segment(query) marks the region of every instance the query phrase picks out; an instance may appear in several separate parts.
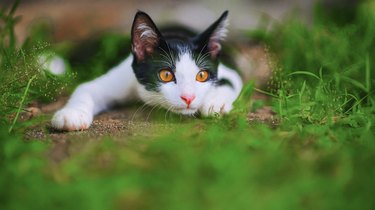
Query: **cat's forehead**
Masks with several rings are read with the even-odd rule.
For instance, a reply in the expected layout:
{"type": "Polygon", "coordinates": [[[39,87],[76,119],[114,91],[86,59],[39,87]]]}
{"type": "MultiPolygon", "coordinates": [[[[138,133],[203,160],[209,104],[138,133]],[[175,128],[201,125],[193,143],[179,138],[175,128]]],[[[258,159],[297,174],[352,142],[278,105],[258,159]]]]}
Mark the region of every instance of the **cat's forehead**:
{"type": "Polygon", "coordinates": [[[172,70],[176,71],[176,73],[194,78],[195,78],[194,74],[200,71],[202,69],[209,70],[212,74],[212,76],[215,76],[217,71],[216,66],[217,68],[217,61],[212,60],[210,55],[202,49],[197,48],[194,43],[184,40],[174,40],[171,42],[167,42],[165,49],[160,53],[164,55],[168,54],[171,56],[161,56],[164,58],[171,58],[173,63],[172,70]],[[185,75],[188,72],[194,75],[185,75]]]}
{"type": "Polygon", "coordinates": [[[180,53],[178,60],[176,62],[176,67],[175,71],[176,75],[185,78],[189,78],[192,76],[190,75],[195,75],[199,70],[199,68],[196,63],[191,54],[191,52],[187,51],[180,53]]]}
{"type": "Polygon", "coordinates": [[[179,56],[180,56],[186,53],[190,53],[191,54],[194,50],[195,47],[194,44],[188,41],[184,40],[170,40],[165,43],[167,43],[165,47],[164,45],[164,48],[168,48],[168,50],[172,51],[179,56]]]}

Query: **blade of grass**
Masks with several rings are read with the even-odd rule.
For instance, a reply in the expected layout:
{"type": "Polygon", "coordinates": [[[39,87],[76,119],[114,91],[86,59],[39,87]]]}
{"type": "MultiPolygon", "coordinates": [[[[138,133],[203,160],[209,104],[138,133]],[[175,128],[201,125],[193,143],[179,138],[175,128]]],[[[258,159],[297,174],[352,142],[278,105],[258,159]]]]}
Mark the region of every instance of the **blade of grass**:
{"type": "Polygon", "coordinates": [[[319,70],[319,74],[321,82],[323,82],[323,70],[322,66],[319,70]]]}
{"type": "Polygon", "coordinates": [[[304,81],[302,86],[301,89],[298,94],[299,94],[299,102],[301,106],[302,104],[302,98],[306,88],[306,81],[304,81]]]}
{"type": "Polygon", "coordinates": [[[371,89],[371,82],[370,67],[370,63],[369,56],[367,53],[366,60],[366,65],[365,72],[366,78],[365,76],[366,80],[366,87],[368,93],[371,89]]]}
{"type": "Polygon", "coordinates": [[[367,88],[360,82],[358,81],[343,75],[341,75],[341,79],[346,81],[359,88],[366,92],[368,92],[367,88]]]}
{"type": "Polygon", "coordinates": [[[276,98],[280,97],[276,95],[266,91],[256,88],[254,88],[254,90],[260,93],[262,93],[269,96],[276,98]]]}
{"type": "Polygon", "coordinates": [[[28,82],[22,98],[14,119],[13,118],[13,122],[8,131],[10,133],[11,133],[17,121],[22,108],[28,92],[30,88],[30,86],[32,82],[36,77],[36,75],[34,75],[28,82]]]}
{"type": "Polygon", "coordinates": [[[348,114],[350,110],[351,110],[355,107],[361,104],[363,100],[370,96],[371,94],[375,93],[375,90],[370,92],[369,93],[360,99],[361,100],[355,101],[357,102],[344,113],[347,114],[348,114]]]}
{"type": "Polygon", "coordinates": [[[303,71],[297,71],[293,72],[287,75],[287,76],[298,75],[307,75],[315,78],[319,80],[320,80],[322,79],[318,77],[318,76],[311,72],[303,71]]]}
{"type": "Polygon", "coordinates": [[[12,16],[16,10],[20,2],[20,0],[16,0],[12,6],[12,7],[10,11],[9,16],[12,16]]]}

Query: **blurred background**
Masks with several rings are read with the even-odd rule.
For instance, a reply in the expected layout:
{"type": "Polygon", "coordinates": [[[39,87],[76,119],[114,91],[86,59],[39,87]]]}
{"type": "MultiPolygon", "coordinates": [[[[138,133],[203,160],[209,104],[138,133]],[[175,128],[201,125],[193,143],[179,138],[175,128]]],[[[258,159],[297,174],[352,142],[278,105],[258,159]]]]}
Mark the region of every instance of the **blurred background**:
{"type": "MultiPolygon", "coordinates": [[[[313,6],[315,1],[311,0],[269,0],[265,1],[259,0],[187,0],[159,0],[153,1],[141,0],[50,0],[30,0],[26,1],[22,1],[17,11],[17,15],[21,15],[22,19],[16,27],[16,31],[19,41],[22,41],[26,36],[31,25],[37,21],[41,21],[48,22],[53,28],[53,36],[56,41],[68,39],[80,39],[105,30],[118,31],[128,33],[135,13],[138,9],[149,13],[156,23],[162,24],[172,22],[182,23],[196,29],[202,30],[215,20],[225,10],[230,10],[230,36],[236,35],[242,31],[252,29],[260,26],[266,21],[280,21],[287,14],[294,13],[308,24],[311,20],[313,6]]],[[[344,7],[352,7],[358,2],[355,0],[327,0],[322,2],[327,7],[342,9],[344,7]]],[[[0,4],[9,5],[14,1],[12,0],[1,0],[0,4]]]]}
{"type": "MultiPolygon", "coordinates": [[[[107,33],[113,33],[125,35],[129,35],[133,18],[137,10],[142,10],[149,14],[158,26],[174,23],[183,24],[199,31],[204,30],[226,10],[229,10],[230,25],[227,41],[234,50],[233,56],[238,67],[242,70],[245,81],[255,79],[257,86],[265,84],[270,74],[270,70],[264,47],[258,47],[255,38],[249,39],[249,33],[253,30],[261,30],[266,31],[274,25],[281,24],[287,17],[292,17],[306,24],[312,24],[317,1],[301,0],[269,0],[265,1],[259,0],[205,0],[201,1],[195,0],[190,1],[184,0],[159,0],[155,1],[139,0],[57,0],[27,0],[20,3],[15,15],[21,17],[19,21],[15,26],[15,33],[19,44],[23,43],[27,37],[40,42],[55,43],[69,42],[78,44],[85,40],[107,33]]],[[[352,0],[327,0],[319,1],[321,6],[331,14],[335,13],[334,17],[338,17],[339,21],[348,22],[354,18],[355,5],[360,1],[352,0]]],[[[74,62],[78,55],[86,54],[87,58],[94,57],[94,53],[104,50],[90,47],[77,47],[86,51],[79,51],[70,56],[66,53],[62,53],[68,60],[74,62]]],[[[2,0],[0,4],[8,7],[15,1],[11,0],[2,0]]],[[[98,70],[93,76],[101,75],[104,70],[98,70]]],[[[86,60],[79,59],[79,63],[91,63],[86,60]]],[[[129,52],[124,51],[120,57],[121,59],[129,52]]],[[[109,66],[116,64],[119,60],[114,60],[109,66]]],[[[89,77],[83,76],[82,80],[89,80],[89,77]]],[[[105,37],[100,40],[107,40],[105,37]]]]}
{"type": "MultiPolygon", "coordinates": [[[[22,20],[16,29],[16,33],[19,34],[19,38],[23,39],[27,33],[28,28],[33,22],[42,20],[47,21],[54,26],[54,35],[57,40],[66,39],[74,39],[87,37],[89,34],[108,29],[118,31],[129,32],[134,14],[138,9],[149,13],[156,23],[175,22],[182,23],[197,29],[203,29],[219,16],[227,8],[230,12],[231,28],[236,29],[247,29],[256,27],[263,15],[277,20],[281,18],[286,12],[293,8],[302,8],[308,12],[310,5],[297,0],[293,1],[264,1],[256,0],[252,1],[246,0],[223,1],[207,0],[202,1],[166,0],[151,1],[143,0],[138,1],[134,0],[111,1],[97,0],[82,0],[78,1],[70,0],[65,1],[57,0],[48,1],[44,0],[31,0],[29,1],[22,1],[17,13],[22,16],[22,20]]],[[[4,1],[8,4],[13,1],[4,1]]]]}

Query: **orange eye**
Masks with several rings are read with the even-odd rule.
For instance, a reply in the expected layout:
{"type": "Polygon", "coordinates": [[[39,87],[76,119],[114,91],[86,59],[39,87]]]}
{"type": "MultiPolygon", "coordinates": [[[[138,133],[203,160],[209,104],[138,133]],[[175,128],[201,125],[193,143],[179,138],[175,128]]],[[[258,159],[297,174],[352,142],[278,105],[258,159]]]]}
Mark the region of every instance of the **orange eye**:
{"type": "Polygon", "coordinates": [[[159,73],[159,78],[164,82],[170,82],[174,80],[174,74],[169,70],[161,70],[159,73]]]}
{"type": "Polygon", "coordinates": [[[201,70],[196,76],[196,80],[200,82],[206,82],[208,80],[209,76],[209,72],[205,70],[201,70]]]}

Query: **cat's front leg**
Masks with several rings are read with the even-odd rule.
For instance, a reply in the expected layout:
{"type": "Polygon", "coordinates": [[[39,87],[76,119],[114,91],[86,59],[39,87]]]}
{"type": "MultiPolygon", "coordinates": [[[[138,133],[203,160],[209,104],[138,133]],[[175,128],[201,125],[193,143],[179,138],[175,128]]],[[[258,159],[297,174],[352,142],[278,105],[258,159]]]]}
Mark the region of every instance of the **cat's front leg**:
{"type": "Polygon", "coordinates": [[[78,130],[84,130],[88,128],[91,124],[93,120],[93,113],[86,110],[81,110],[74,108],[70,108],[66,107],[55,113],[55,114],[51,122],[52,122],[52,126],[56,129],[61,130],[71,131],[78,130]]]}
{"type": "Polygon", "coordinates": [[[95,103],[93,93],[91,89],[96,86],[95,82],[90,82],[81,85],[77,88],[69,100],[65,107],[55,113],[51,121],[53,127],[59,130],[65,130],[70,131],[87,129],[91,124],[93,120],[95,103]]]}
{"type": "Polygon", "coordinates": [[[83,130],[89,128],[93,121],[94,115],[106,109],[115,103],[121,103],[133,96],[136,80],[131,65],[133,58],[134,57],[130,56],[116,67],[111,70],[106,74],[92,81],[80,85],[74,92],[65,106],[60,110],[56,112],[51,121],[52,127],[53,127],[59,130],[68,130],[66,131],[83,130]]]}

